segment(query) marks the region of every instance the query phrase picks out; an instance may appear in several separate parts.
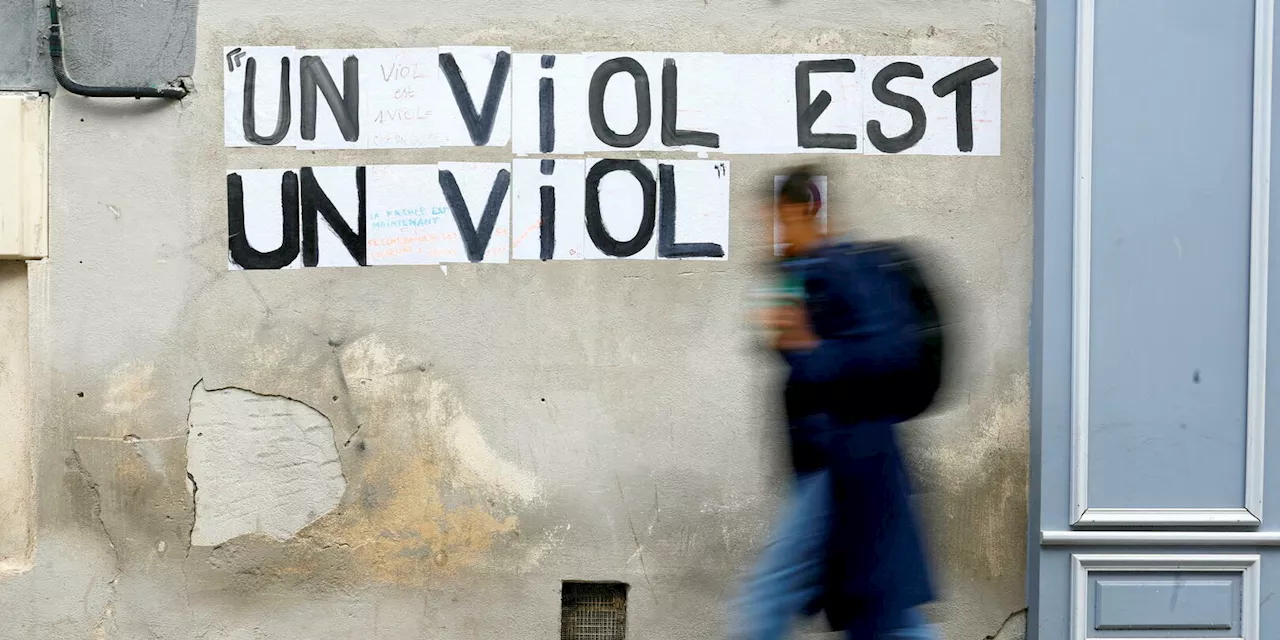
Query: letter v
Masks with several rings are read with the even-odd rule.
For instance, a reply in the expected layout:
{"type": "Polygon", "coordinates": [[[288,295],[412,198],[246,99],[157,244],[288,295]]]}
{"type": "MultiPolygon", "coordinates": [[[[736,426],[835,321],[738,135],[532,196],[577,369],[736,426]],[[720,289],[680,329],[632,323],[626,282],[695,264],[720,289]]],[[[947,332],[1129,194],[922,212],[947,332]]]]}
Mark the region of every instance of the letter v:
{"type": "Polygon", "coordinates": [[[444,196],[454,218],[470,262],[481,262],[486,252],[510,184],[510,171],[501,168],[496,175],[478,227],[474,223],[465,199],[452,172],[447,170],[439,170],[439,183],[444,196]]]}
{"type": "Polygon", "coordinates": [[[481,110],[478,114],[474,102],[453,53],[440,53],[439,58],[439,65],[449,85],[474,146],[484,146],[488,144],[496,121],[497,113],[506,84],[510,69],[510,54],[505,51],[499,51],[496,56],[481,110]]]}

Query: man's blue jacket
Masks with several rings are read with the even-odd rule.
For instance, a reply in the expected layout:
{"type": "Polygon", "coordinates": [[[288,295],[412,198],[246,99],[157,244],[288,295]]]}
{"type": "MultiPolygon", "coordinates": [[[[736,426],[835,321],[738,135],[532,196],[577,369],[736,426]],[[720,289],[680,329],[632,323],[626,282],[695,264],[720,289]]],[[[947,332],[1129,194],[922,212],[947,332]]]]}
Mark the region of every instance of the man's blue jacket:
{"type": "Polygon", "coordinates": [[[823,594],[810,611],[824,610],[833,629],[852,631],[852,637],[874,637],[877,631],[894,628],[903,612],[933,599],[923,540],[909,505],[910,485],[893,427],[905,417],[894,413],[894,374],[914,365],[917,352],[917,320],[905,285],[881,271],[878,253],[851,245],[830,245],[786,265],[804,280],[806,310],[821,342],[811,351],[782,353],[790,368],[785,394],[792,459],[798,474],[828,468],[833,484],[833,519],[825,566],[823,594]]]}

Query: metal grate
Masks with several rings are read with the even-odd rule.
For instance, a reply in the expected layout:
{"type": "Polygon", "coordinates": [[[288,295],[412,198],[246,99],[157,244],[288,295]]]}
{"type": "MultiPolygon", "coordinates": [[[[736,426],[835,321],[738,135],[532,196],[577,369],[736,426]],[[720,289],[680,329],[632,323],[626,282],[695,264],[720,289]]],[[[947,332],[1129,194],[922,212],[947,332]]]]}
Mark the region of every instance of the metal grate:
{"type": "Polygon", "coordinates": [[[561,640],[626,640],[626,611],[628,584],[616,582],[588,582],[566,581],[562,583],[562,603],[561,640]]]}

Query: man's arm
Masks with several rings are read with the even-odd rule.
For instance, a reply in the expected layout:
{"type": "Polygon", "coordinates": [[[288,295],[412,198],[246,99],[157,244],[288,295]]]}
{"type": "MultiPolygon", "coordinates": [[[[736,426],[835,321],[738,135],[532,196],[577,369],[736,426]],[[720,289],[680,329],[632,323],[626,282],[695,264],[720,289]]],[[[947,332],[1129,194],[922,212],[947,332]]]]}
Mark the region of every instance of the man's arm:
{"type": "Polygon", "coordinates": [[[857,321],[842,331],[820,338],[813,330],[806,312],[799,308],[792,310],[796,314],[780,333],[777,346],[791,368],[791,382],[797,384],[818,384],[843,380],[869,379],[911,368],[917,356],[914,333],[908,323],[910,319],[901,308],[902,303],[885,290],[883,282],[855,281],[856,276],[841,274],[829,279],[829,295],[842,297],[846,307],[859,310],[857,321]]]}

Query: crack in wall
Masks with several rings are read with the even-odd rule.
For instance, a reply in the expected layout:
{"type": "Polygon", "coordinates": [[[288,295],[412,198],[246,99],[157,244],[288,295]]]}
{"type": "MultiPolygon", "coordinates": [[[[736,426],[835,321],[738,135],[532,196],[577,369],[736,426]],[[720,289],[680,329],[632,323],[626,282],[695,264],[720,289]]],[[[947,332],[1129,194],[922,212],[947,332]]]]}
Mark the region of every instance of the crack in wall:
{"type": "Polygon", "coordinates": [[[81,480],[93,495],[92,513],[111,549],[114,566],[114,575],[108,582],[109,591],[104,608],[94,632],[97,639],[105,639],[108,622],[118,634],[118,629],[114,620],[114,605],[117,594],[117,586],[121,573],[121,562],[119,554],[119,549],[112,536],[109,528],[102,515],[102,495],[98,483],[88,471],[81,458],[79,451],[73,447],[71,451],[71,463],[81,480]]]}
{"type": "Polygon", "coordinates": [[[120,562],[118,548],[102,515],[102,495],[98,484],[87,470],[77,449],[71,448],[72,463],[81,479],[90,490],[94,497],[92,512],[94,518],[98,523],[112,550],[115,558],[116,568],[118,575],[120,562]]]}
{"type": "Polygon", "coordinates": [[[1013,638],[1025,638],[1025,634],[1027,622],[1025,617],[1029,610],[1026,606],[1009,614],[994,634],[985,636],[984,640],[1013,640],[1013,638]],[[1019,618],[1022,618],[1022,631],[1021,635],[1013,636],[1008,638],[1004,635],[1006,630],[1019,618]]]}
{"type": "Polygon", "coordinates": [[[187,470],[186,475],[187,479],[190,484],[190,490],[192,497],[192,518],[189,533],[185,559],[189,559],[192,547],[193,547],[194,533],[197,521],[196,510],[197,498],[199,489],[197,481],[191,472],[187,470]]]}

